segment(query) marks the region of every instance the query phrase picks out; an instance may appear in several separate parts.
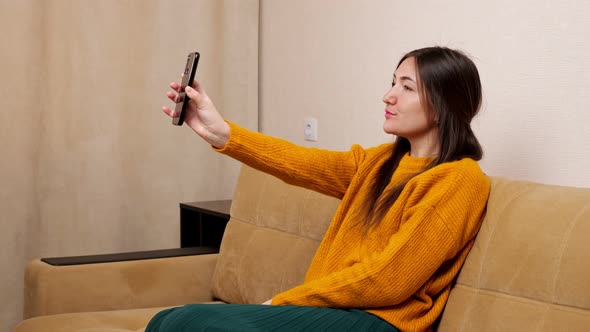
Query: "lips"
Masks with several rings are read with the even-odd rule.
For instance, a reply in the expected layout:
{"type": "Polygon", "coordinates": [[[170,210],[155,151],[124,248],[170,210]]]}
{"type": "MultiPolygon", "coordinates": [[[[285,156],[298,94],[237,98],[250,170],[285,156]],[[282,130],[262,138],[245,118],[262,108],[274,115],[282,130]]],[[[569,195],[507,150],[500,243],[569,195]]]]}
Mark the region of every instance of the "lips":
{"type": "Polygon", "coordinates": [[[397,114],[395,114],[391,112],[386,109],[385,112],[385,118],[389,119],[390,118],[396,115],[397,114]]]}

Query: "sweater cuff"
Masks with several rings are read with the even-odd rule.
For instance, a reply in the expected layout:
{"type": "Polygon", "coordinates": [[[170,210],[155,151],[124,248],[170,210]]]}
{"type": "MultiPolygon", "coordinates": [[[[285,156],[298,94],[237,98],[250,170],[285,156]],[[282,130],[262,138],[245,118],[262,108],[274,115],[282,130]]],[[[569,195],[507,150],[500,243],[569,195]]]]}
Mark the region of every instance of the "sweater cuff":
{"type": "Polygon", "coordinates": [[[236,131],[239,131],[240,128],[236,125],[229,121],[225,120],[225,122],[229,125],[230,129],[230,133],[229,138],[225,145],[224,146],[220,148],[213,146],[211,146],[213,150],[218,152],[223,153],[227,152],[227,150],[231,150],[231,145],[235,145],[236,144],[232,144],[234,139],[236,135],[236,131]]]}
{"type": "MultiPolygon", "coordinates": [[[[290,295],[295,295],[296,298],[298,296],[294,294],[291,294],[294,292],[292,288],[276,295],[273,297],[272,302],[273,305],[311,305],[306,301],[304,300],[300,301],[294,300],[294,297],[290,295]]],[[[316,303],[315,306],[321,306],[316,303]]]]}

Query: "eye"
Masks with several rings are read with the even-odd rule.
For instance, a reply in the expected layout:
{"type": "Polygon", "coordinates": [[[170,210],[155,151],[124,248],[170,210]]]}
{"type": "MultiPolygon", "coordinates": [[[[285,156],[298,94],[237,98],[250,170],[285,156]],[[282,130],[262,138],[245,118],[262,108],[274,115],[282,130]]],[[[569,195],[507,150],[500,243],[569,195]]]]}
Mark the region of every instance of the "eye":
{"type": "Polygon", "coordinates": [[[396,83],[397,82],[393,81],[392,80],[391,87],[394,87],[396,83]]]}
{"type": "Polygon", "coordinates": [[[408,91],[412,91],[414,90],[410,87],[406,85],[403,86],[404,90],[408,91]]]}

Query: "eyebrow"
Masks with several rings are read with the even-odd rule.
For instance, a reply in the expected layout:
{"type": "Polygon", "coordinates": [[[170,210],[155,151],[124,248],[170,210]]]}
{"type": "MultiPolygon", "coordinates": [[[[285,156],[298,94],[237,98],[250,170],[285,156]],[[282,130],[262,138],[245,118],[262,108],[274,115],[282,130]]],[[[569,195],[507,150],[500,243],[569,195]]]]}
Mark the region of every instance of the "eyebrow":
{"type": "MultiPolygon", "coordinates": [[[[417,82],[415,81],[410,77],[408,76],[403,76],[399,78],[401,79],[399,80],[409,80],[415,83],[417,82]]],[[[395,81],[396,78],[396,75],[394,73],[393,77],[395,81]]]]}

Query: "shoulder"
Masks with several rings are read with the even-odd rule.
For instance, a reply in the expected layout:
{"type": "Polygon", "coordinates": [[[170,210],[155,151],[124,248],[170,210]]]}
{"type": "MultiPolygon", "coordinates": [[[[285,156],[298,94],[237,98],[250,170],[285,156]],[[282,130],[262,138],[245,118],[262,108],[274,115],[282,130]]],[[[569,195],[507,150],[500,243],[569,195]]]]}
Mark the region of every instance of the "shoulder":
{"type": "Polygon", "coordinates": [[[413,178],[408,184],[416,190],[424,195],[433,195],[436,197],[434,201],[429,201],[433,205],[437,205],[441,202],[457,197],[466,197],[470,200],[475,199],[479,201],[486,201],[489,193],[491,183],[489,177],[485,175],[476,161],[470,158],[465,158],[461,160],[440,164],[413,178]]]}
{"type": "Polygon", "coordinates": [[[477,231],[489,197],[490,187],[490,180],[483,172],[475,160],[467,158],[460,160],[441,164],[413,178],[406,186],[409,205],[409,209],[426,209],[434,213],[458,239],[462,239],[462,244],[467,239],[471,239],[477,231]]]}
{"type": "Polygon", "coordinates": [[[351,149],[349,150],[354,151],[361,151],[367,155],[371,155],[388,153],[390,154],[393,150],[396,144],[397,143],[384,143],[379,145],[370,147],[368,148],[363,148],[361,145],[357,144],[352,145],[351,149]]]}
{"type": "Polygon", "coordinates": [[[436,166],[420,175],[425,175],[425,178],[432,180],[447,180],[449,184],[458,183],[464,183],[464,181],[471,181],[484,184],[490,182],[488,177],[484,174],[476,160],[469,158],[464,158],[460,160],[444,163],[436,166]]]}
{"type": "Polygon", "coordinates": [[[353,145],[350,151],[355,151],[362,154],[365,160],[373,160],[371,161],[389,158],[392,154],[395,148],[396,143],[385,143],[379,145],[368,148],[363,148],[359,145],[353,145]]]}
{"type": "Polygon", "coordinates": [[[348,151],[340,151],[339,153],[348,155],[348,158],[351,158],[356,161],[358,165],[362,168],[367,165],[374,165],[377,161],[386,159],[390,157],[392,153],[395,143],[387,143],[367,148],[362,147],[361,145],[357,144],[352,145],[348,151]]]}

